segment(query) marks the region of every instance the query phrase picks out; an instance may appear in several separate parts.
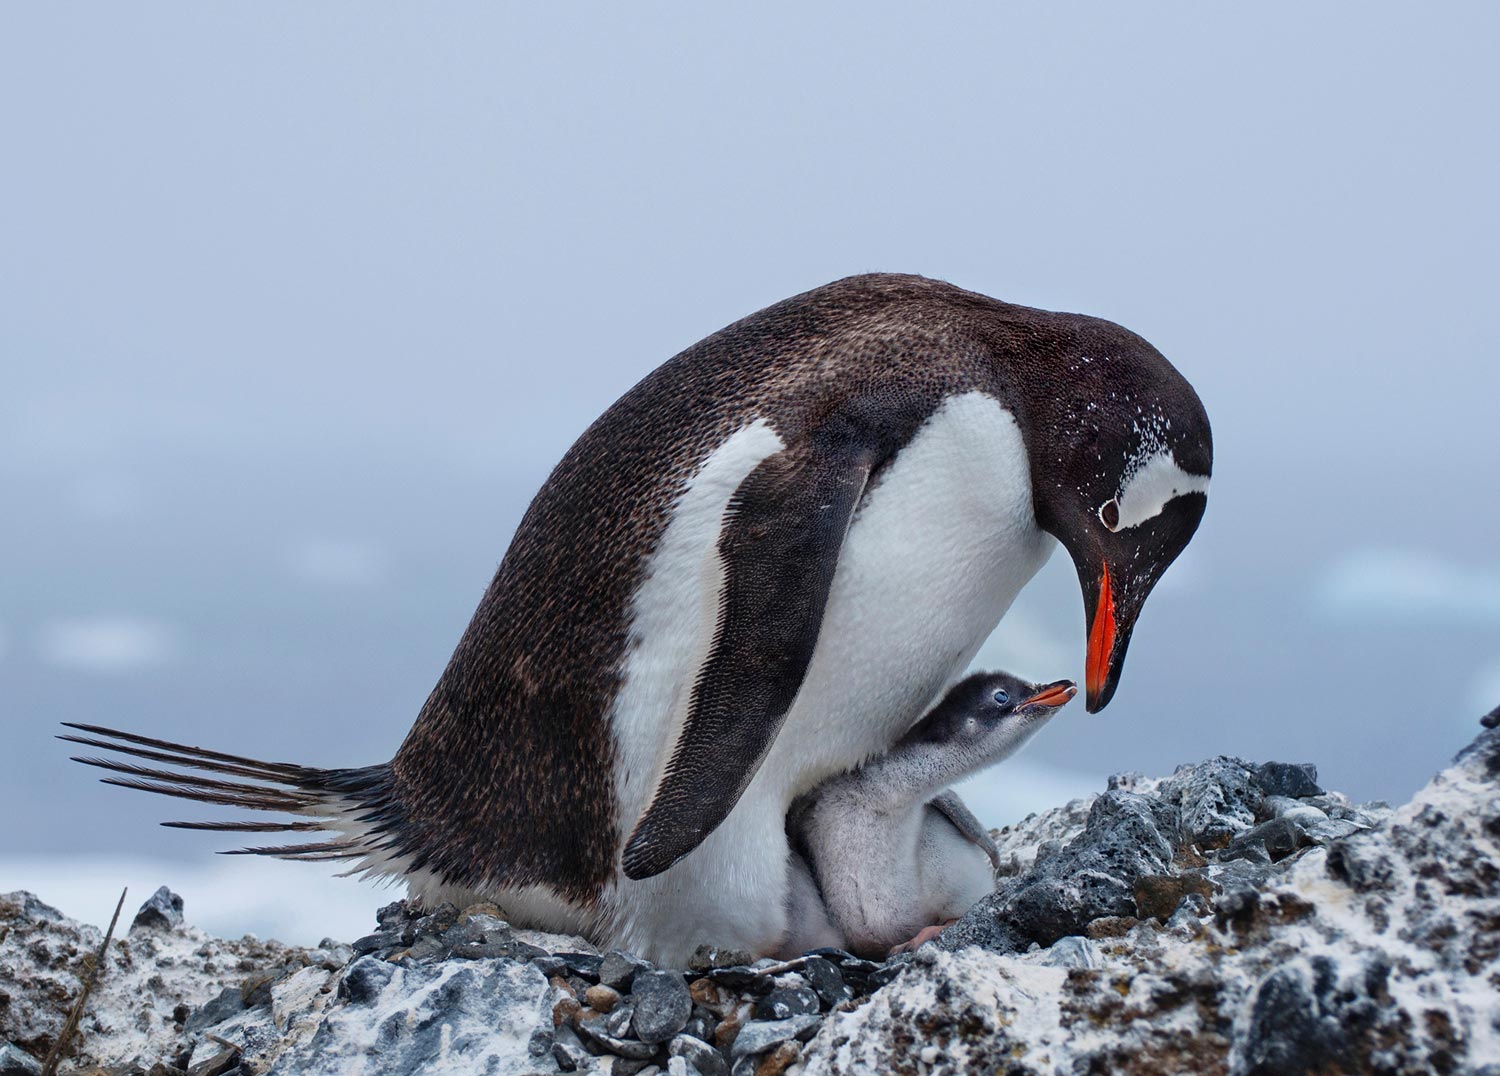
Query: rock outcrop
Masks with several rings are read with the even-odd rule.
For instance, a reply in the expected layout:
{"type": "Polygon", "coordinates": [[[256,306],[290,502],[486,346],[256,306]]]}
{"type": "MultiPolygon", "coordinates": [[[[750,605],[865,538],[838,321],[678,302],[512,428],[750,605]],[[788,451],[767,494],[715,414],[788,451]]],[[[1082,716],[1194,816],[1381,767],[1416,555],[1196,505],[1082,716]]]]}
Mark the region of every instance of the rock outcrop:
{"type": "MultiPolygon", "coordinates": [[[[350,945],[300,949],[254,940],[220,941],[181,924],[181,902],[159,891],[111,951],[65,1071],[171,1076],[597,1072],[721,1076],[797,1073],[1217,1074],[1448,1073],[1500,1076],[1500,729],[1487,731],[1404,808],[1354,804],[1319,787],[1313,767],[1216,758],[1157,780],[1122,774],[1100,795],[1033,816],[997,834],[1003,864],[996,892],[918,953],[881,965],[829,949],[781,964],[705,947],[687,969],[659,969],[625,952],[600,953],[581,940],[512,929],[495,906],[382,909],[376,931],[350,945]]],[[[0,897],[0,1076],[38,1071],[101,937],[24,893],[0,897]]]]}

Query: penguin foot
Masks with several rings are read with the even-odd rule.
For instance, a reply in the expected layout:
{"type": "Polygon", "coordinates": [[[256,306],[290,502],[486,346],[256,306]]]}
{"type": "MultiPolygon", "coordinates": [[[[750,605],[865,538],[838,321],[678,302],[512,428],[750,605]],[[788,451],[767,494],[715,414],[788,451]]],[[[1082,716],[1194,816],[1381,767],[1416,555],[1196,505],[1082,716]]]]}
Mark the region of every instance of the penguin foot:
{"type": "Polygon", "coordinates": [[[894,956],[901,953],[913,951],[938,937],[941,932],[958,921],[956,917],[943,922],[926,927],[921,930],[909,940],[890,949],[887,956],[894,956]]]}

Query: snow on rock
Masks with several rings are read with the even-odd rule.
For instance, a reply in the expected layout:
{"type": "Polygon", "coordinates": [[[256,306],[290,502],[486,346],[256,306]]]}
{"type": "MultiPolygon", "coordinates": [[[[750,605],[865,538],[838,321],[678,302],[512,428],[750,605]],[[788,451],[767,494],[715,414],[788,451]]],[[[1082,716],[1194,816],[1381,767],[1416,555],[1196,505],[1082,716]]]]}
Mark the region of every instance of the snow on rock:
{"type": "MultiPolygon", "coordinates": [[[[581,939],[511,929],[495,906],[421,908],[400,901],[381,910],[377,930],[347,946],[297,949],[251,938],[222,942],[180,923],[180,899],[159,891],[109,956],[76,1045],[73,1071],[133,1076],[259,1076],[601,1072],[622,1076],[746,1076],[958,1073],[1255,1076],[1350,1073],[1500,1075],[1500,729],[1488,731],[1402,809],[1356,804],[1319,788],[1313,767],[1215,758],[1159,779],[1120,774],[1104,792],[1030,817],[996,835],[1002,858],[995,892],[923,950],[880,965],[829,949],[783,964],[705,945],[685,970],[659,969],[627,953],[600,953],[581,939]]],[[[55,1037],[99,936],[26,893],[0,897],[0,1072],[31,1072],[55,1037]]]]}

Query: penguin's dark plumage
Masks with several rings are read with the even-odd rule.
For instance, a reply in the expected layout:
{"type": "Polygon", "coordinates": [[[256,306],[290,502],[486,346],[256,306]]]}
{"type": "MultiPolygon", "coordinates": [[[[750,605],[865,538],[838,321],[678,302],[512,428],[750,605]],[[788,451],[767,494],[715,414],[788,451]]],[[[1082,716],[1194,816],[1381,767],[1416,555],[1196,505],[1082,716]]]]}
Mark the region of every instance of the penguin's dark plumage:
{"type": "Polygon", "coordinates": [[[539,490],[450,661],[390,764],[338,771],[269,764],[89,728],[94,745],[243,779],[191,784],[165,770],[129,771],[117,783],[216,803],[297,813],[341,835],[308,856],[346,856],[372,872],[405,876],[417,895],[480,894],[499,900],[516,919],[672,956],[694,930],[717,942],[767,950],[774,921],[738,927],[707,909],[772,859],[787,804],[817,781],[886,747],[954,678],[1058,539],[1076,564],[1089,621],[1088,706],[1099,710],[1113,694],[1136,615],[1155,581],[1190,538],[1203,511],[1212,452],[1207,417],[1189,384],[1146,341],[1109,321],[1013,306],[927,278],[882,274],[848,278],[774,305],[700,341],[651,373],[586,429],[539,490]],[[982,584],[950,592],[946,579],[983,569],[982,584]]]}

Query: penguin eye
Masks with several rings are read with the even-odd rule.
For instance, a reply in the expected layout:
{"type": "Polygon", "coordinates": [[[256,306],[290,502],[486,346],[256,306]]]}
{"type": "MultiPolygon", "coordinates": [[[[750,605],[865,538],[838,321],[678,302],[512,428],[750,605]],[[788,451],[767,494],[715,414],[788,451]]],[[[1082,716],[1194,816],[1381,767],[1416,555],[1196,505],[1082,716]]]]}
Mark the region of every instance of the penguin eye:
{"type": "Polygon", "coordinates": [[[1111,498],[1102,505],[1099,510],[1099,517],[1107,529],[1113,532],[1118,529],[1120,522],[1120,512],[1117,499],[1111,498]]]}
{"type": "Polygon", "coordinates": [[[994,692],[993,697],[995,702],[1003,706],[1009,703],[1010,699],[1008,692],[1003,689],[999,689],[994,692]]]}

